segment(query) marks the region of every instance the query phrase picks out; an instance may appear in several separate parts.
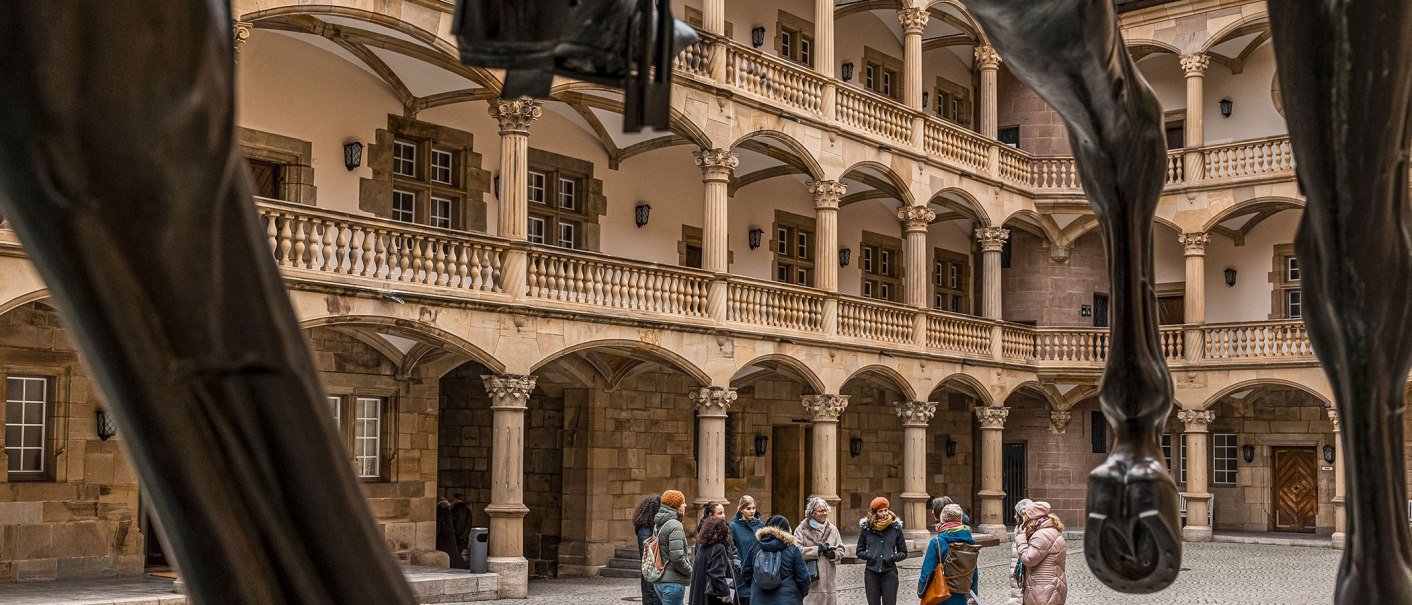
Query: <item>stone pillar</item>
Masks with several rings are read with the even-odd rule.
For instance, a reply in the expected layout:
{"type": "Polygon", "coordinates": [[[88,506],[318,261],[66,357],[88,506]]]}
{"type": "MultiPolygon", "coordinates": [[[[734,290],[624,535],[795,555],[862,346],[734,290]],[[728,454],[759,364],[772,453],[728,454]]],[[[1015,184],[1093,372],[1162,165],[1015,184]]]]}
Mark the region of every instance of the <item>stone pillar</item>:
{"type": "Polygon", "coordinates": [[[1345,481],[1344,450],[1342,446],[1342,438],[1339,423],[1339,414],[1337,409],[1328,409],[1327,413],[1333,426],[1335,455],[1335,494],[1332,500],[1334,511],[1334,530],[1331,536],[1331,547],[1341,550],[1345,548],[1347,522],[1345,504],[1345,481]]]}
{"type": "Polygon", "coordinates": [[[814,69],[826,78],[833,78],[835,73],[834,32],[834,20],[835,0],[815,0],[814,64],[814,69]]]}
{"type": "Polygon", "coordinates": [[[1189,182],[1199,180],[1203,172],[1203,160],[1199,149],[1204,143],[1204,98],[1203,85],[1204,73],[1209,65],[1210,57],[1204,53],[1182,54],[1179,61],[1186,77],[1186,113],[1184,127],[1184,170],[1185,180],[1189,182]]]}
{"type": "Polygon", "coordinates": [[[498,597],[503,598],[523,598],[527,597],[528,564],[523,554],[523,519],[528,510],[523,501],[525,414],[529,397],[535,386],[536,377],[521,375],[482,375],[491,403],[493,418],[493,437],[490,466],[491,470],[491,502],[485,509],[490,518],[488,571],[499,574],[498,597]]]}
{"type": "Polygon", "coordinates": [[[904,264],[906,301],[908,305],[924,309],[929,307],[929,290],[927,248],[927,229],[936,216],[934,211],[924,206],[904,206],[898,210],[898,217],[902,223],[905,235],[904,248],[904,264]]]}
{"type": "Polygon", "coordinates": [[[1182,530],[1183,540],[1191,542],[1208,542],[1212,540],[1212,528],[1208,521],[1208,514],[1212,496],[1209,492],[1208,469],[1210,464],[1209,459],[1208,430],[1215,417],[1215,410],[1183,410],[1178,412],[1178,420],[1184,423],[1185,436],[1187,443],[1187,491],[1183,493],[1187,500],[1186,523],[1182,530]]]}
{"type": "Polygon", "coordinates": [[[974,412],[981,429],[980,463],[981,473],[981,488],[977,493],[982,502],[977,528],[977,532],[1000,536],[1003,541],[1007,535],[1002,508],[1002,501],[1005,495],[1002,489],[1002,438],[1003,427],[1010,410],[1006,407],[978,407],[974,412]]]}
{"type": "Polygon", "coordinates": [[[725,441],[727,410],[737,398],[736,389],[727,387],[700,387],[691,391],[688,396],[695,404],[699,421],[697,466],[698,482],[697,498],[693,501],[699,506],[708,502],[728,502],[725,495],[726,453],[725,441]]]}
{"type": "MultiPolygon", "coordinates": [[[[823,394],[802,396],[802,403],[812,420],[813,458],[812,462],[813,476],[813,483],[810,487],[810,495],[822,498],[830,503],[831,507],[836,506],[840,500],[837,492],[838,418],[848,405],[848,396],[840,395],[823,394]]],[[[790,505],[776,503],[776,507],[786,511],[790,505]]]]}
{"type": "Polygon", "coordinates": [[[809,193],[814,197],[816,212],[815,288],[830,292],[838,292],[838,239],[837,219],[839,204],[846,191],[846,184],[836,181],[809,181],[808,186],[809,193]]]}
{"type": "Polygon", "coordinates": [[[1002,320],[1002,302],[1001,253],[1009,235],[1009,230],[1002,227],[984,227],[976,229],[975,236],[980,244],[983,256],[982,279],[984,290],[982,294],[982,316],[988,319],[1002,320]]]}
{"type": "Polygon", "coordinates": [[[907,107],[920,111],[922,107],[923,76],[922,63],[922,36],[929,19],[929,13],[924,8],[905,8],[898,11],[898,17],[904,31],[904,102],[907,107]]]}
{"type": "Polygon", "coordinates": [[[1204,277],[1204,261],[1205,249],[1210,239],[1209,233],[1201,232],[1184,233],[1179,236],[1179,242],[1184,246],[1185,254],[1184,321],[1186,325],[1184,332],[1184,348],[1185,358],[1189,361],[1199,360],[1205,351],[1201,326],[1205,320],[1204,277]]]}
{"type": "Polygon", "coordinates": [[[893,403],[902,422],[904,434],[902,513],[905,531],[908,538],[924,542],[929,535],[928,528],[928,514],[926,507],[928,496],[926,488],[926,439],[927,427],[937,408],[937,402],[919,401],[903,401],[893,403]]]}
{"type": "Polygon", "coordinates": [[[980,88],[979,101],[980,105],[979,132],[984,137],[995,139],[998,135],[998,89],[997,78],[998,70],[1001,60],[992,46],[988,45],[982,45],[975,48],[975,63],[980,72],[980,88]]]}
{"type": "MultiPolygon", "coordinates": [[[[512,100],[501,99],[491,104],[488,113],[499,121],[501,140],[498,199],[497,236],[521,243],[527,239],[528,211],[527,173],[528,169],[527,148],[530,123],[542,115],[542,103],[526,97],[512,100]]],[[[502,271],[502,283],[505,292],[516,298],[523,296],[526,288],[528,269],[527,251],[521,246],[512,246],[506,251],[502,271]]]]}
{"type": "Polygon", "coordinates": [[[726,273],[728,269],[728,242],[727,203],[728,185],[734,169],[739,163],[738,157],[733,153],[724,149],[711,149],[695,152],[695,164],[702,170],[705,187],[705,213],[703,233],[703,269],[715,273],[726,273]]]}
{"type": "Polygon", "coordinates": [[[725,0],[704,0],[702,15],[702,24],[704,29],[709,33],[721,36],[725,35],[725,0]]]}

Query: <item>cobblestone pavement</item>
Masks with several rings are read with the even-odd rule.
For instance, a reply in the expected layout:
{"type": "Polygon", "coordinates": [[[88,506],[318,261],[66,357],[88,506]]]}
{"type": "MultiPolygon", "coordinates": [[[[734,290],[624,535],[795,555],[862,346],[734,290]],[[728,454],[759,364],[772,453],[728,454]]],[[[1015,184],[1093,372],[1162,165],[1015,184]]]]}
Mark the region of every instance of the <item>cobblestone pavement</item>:
{"type": "MultiPolygon", "coordinates": [[[[1185,545],[1183,573],[1173,586],[1156,595],[1125,595],[1103,587],[1088,570],[1082,555],[1081,543],[1074,540],[1068,556],[1069,600],[1070,605],[1317,605],[1332,603],[1332,589],[1342,551],[1332,549],[1291,546],[1205,543],[1185,545]]],[[[585,579],[531,581],[529,601],[497,601],[506,605],[562,604],[597,605],[639,601],[636,580],[593,578],[585,579]]],[[[981,559],[981,595],[983,605],[1004,605],[1008,591],[1008,548],[987,548],[981,559]]],[[[865,605],[861,565],[846,565],[839,572],[840,605],[865,605]]],[[[908,591],[917,584],[921,559],[903,561],[898,603],[916,603],[908,591]]]]}

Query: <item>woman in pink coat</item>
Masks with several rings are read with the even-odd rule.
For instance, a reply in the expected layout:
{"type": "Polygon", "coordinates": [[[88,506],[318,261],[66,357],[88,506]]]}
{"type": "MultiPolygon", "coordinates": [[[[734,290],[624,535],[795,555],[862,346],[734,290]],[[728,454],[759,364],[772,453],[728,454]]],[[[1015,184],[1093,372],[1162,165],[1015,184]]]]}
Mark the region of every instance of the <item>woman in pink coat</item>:
{"type": "Polygon", "coordinates": [[[1032,502],[1026,513],[1026,519],[1016,533],[1014,540],[1017,555],[1025,567],[1023,605],[1062,605],[1066,602],[1068,589],[1065,569],[1066,561],[1066,543],[1063,537],[1064,526],[1056,516],[1052,514],[1049,502],[1032,502]]]}

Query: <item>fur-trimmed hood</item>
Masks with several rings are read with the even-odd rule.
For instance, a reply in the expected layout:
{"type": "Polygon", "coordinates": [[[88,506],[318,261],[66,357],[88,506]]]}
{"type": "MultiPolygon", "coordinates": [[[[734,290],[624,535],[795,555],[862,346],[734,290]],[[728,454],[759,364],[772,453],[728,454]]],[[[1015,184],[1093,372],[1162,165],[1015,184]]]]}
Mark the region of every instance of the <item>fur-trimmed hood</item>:
{"type": "MultiPolygon", "coordinates": [[[[873,528],[867,516],[861,518],[859,524],[861,530],[867,530],[878,531],[873,528]]],[[[902,520],[895,513],[893,516],[893,520],[889,527],[894,527],[900,530],[904,529],[902,520]]]]}
{"type": "Polygon", "coordinates": [[[775,551],[782,550],[787,547],[794,544],[796,540],[794,535],[788,532],[772,527],[766,526],[756,531],[756,537],[762,550],[775,551]]]}

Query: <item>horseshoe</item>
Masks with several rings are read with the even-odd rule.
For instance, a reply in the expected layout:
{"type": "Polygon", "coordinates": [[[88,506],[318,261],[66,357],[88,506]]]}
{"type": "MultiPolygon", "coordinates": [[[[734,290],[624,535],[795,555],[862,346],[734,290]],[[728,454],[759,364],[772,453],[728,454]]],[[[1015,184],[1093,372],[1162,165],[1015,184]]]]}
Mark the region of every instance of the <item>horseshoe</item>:
{"type": "Polygon", "coordinates": [[[1164,589],[1175,580],[1180,570],[1182,547],[1178,528],[1172,522],[1176,517],[1177,486],[1155,458],[1137,458],[1125,469],[1121,462],[1107,463],[1094,470],[1089,479],[1087,500],[1088,520],[1084,538],[1086,560],[1097,578],[1109,587],[1124,593],[1145,593],[1164,589]]]}

